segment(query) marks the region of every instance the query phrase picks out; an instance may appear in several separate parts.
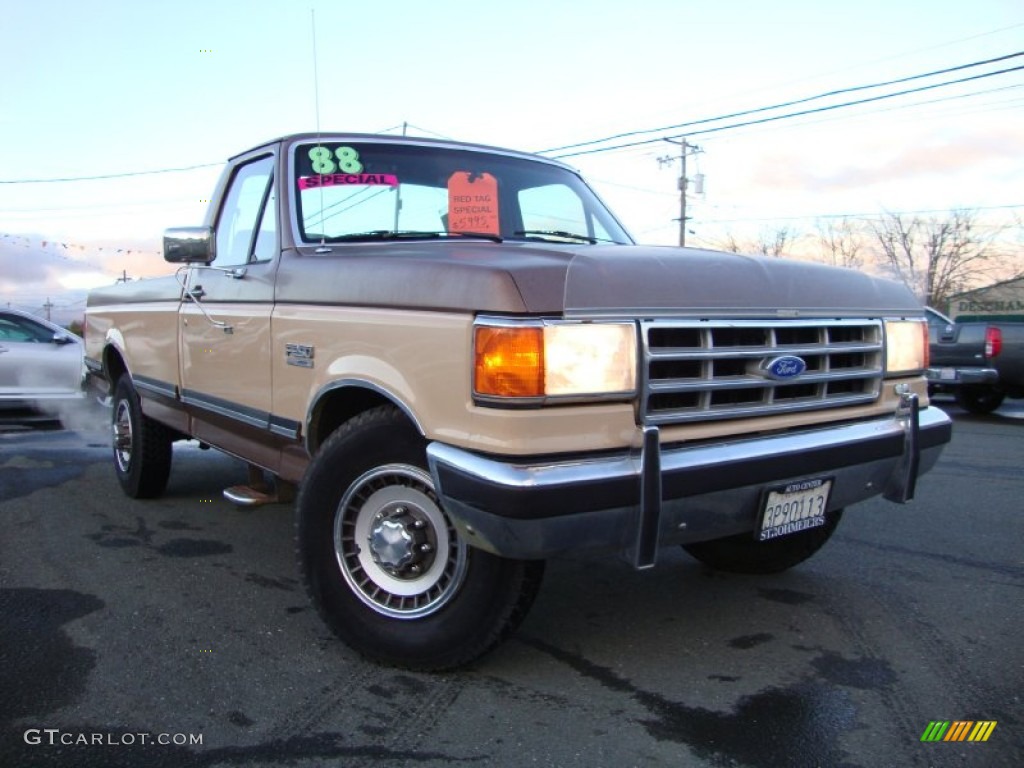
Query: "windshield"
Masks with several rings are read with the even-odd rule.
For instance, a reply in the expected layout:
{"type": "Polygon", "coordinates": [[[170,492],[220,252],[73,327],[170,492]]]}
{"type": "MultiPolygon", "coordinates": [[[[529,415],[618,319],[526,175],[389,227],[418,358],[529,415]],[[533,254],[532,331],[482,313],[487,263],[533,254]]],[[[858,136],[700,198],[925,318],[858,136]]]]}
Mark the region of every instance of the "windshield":
{"type": "Polygon", "coordinates": [[[493,240],[515,240],[573,244],[630,243],[630,238],[591,190],[571,171],[549,163],[495,153],[429,145],[326,140],[295,145],[292,165],[299,240],[310,243],[402,238],[481,237],[493,240]]]}

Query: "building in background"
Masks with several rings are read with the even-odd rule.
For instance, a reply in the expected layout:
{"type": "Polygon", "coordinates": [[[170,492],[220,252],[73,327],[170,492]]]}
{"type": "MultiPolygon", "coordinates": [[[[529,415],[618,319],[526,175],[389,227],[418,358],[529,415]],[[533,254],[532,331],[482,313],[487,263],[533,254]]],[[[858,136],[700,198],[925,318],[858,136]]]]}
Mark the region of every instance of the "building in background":
{"type": "Polygon", "coordinates": [[[1024,322],[1024,276],[958,294],[950,296],[948,315],[959,322],[982,321],[1024,322]]]}

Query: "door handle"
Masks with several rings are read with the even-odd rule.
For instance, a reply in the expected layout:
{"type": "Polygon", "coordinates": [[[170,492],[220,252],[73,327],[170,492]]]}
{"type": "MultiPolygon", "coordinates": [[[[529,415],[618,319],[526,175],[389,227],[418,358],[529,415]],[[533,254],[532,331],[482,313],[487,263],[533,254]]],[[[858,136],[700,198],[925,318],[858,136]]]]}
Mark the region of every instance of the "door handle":
{"type": "Polygon", "coordinates": [[[196,300],[203,298],[206,294],[202,286],[201,285],[197,285],[189,292],[191,297],[196,300]]]}

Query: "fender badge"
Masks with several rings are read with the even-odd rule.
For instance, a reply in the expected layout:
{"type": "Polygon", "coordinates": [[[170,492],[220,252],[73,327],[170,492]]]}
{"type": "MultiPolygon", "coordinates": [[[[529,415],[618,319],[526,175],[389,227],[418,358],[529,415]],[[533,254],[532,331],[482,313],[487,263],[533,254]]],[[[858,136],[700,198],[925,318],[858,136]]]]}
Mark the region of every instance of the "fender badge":
{"type": "Polygon", "coordinates": [[[778,381],[785,381],[795,379],[806,371],[808,365],[802,358],[791,355],[784,355],[764,361],[760,367],[761,373],[768,378],[778,381]]]}
{"type": "Polygon", "coordinates": [[[314,365],[314,347],[310,345],[305,345],[289,343],[285,345],[286,357],[286,364],[306,368],[312,368],[314,365]]]}

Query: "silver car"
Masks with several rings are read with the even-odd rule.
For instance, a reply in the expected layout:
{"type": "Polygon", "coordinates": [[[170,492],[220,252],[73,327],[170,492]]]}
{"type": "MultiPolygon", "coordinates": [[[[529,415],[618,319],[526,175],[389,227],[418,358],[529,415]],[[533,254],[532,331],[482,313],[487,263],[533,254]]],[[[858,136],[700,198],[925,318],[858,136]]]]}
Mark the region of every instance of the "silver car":
{"type": "Polygon", "coordinates": [[[0,312],[0,410],[28,408],[41,408],[83,398],[84,346],[81,338],[59,326],[21,311],[3,308],[0,312]]]}

